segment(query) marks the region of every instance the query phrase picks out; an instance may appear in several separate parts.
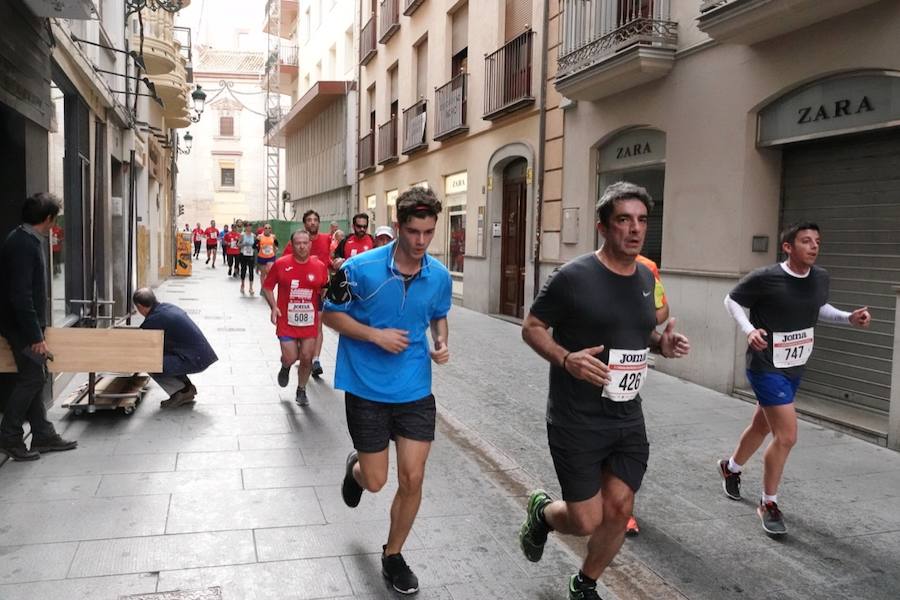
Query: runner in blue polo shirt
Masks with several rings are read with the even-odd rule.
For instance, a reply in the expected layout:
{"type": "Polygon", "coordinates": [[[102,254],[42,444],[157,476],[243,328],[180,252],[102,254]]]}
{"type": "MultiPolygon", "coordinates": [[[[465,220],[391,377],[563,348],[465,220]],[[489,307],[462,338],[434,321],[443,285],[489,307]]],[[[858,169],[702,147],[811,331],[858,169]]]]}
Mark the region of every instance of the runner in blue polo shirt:
{"type": "Polygon", "coordinates": [[[394,439],[397,453],[398,489],[392,504],[390,533],[382,555],[382,572],[396,591],[409,595],[418,591],[418,580],[400,554],[419,509],[426,460],[434,437],[436,410],[431,388],[431,361],[442,365],[449,360],[447,315],[451,306],[451,279],[447,268],[426,253],[434,234],[441,205],[431,190],[415,186],[397,199],[398,235],[395,242],[348,259],[332,279],[324,308],[323,323],[340,333],[334,386],[345,391],[347,424],[355,449],[348,457],[342,491],[344,502],[351,507],[358,506],[363,490],[375,493],[385,485],[388,476],[389,440],[394,439]],[[429,328],[434,345],[431,350],[426,336],[429,328]]]}

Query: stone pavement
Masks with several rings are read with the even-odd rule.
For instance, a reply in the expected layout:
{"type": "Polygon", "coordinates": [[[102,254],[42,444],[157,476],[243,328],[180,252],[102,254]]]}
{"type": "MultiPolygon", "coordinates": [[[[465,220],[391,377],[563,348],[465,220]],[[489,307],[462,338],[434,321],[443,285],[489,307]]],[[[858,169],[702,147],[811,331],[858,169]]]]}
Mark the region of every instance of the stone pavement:
{"type": "MultiPolygon", "coordinates": [[[[359,509],[347,509],[340,499],[339,486],[350,441],[344,424],[342,396],[330,387],[336,338],[326,336],[325,381],[310,385],[311,407],[302,410],[293,403],[294,376],[286,391],[274,385],[279,353],[263,300],[241,296],[220,266],[213,272],[201,264],[192,278],[167,282],[157,291],[162,299],[180,304],[198,321],[221,357],[219,362],[195,380],[200,391],[196,407],[161,411],[157,404],[165,395],[156,387],[133,415],[98,414],[73,418],[57,407],[52,412],[60,430],[81,443],[75,452],[51,454],[34,463],[6,463],[0,471],[0,600],[50,598],[95,600],[170,591],[169,598],[284,599],[395,598],[382,581],[378,556],[386,535],[393,481],[378,495],[365,494],[359,509]]],[[[790,599],[809,598],[897,598],[900,581],[900,454],[804,422],[779,495],[791,533],[782,541],[769,540],[759,528],[752,501],[732,502],[722,495],[714,461],[730,452],[753,409],[748,403],[654,372],[645,395],[652,461],[636,506],[642,534],[628,542],[604,578],[604,598],[790,599]]],[[[499,598],[546,600],[565,598],[565,578],[578,567],[582,541],[552,537],[542,563],[530,564],[518,552],[515,538],[527,490],[538,485],[559,492],[545,442],[546,365],[521,342],[518,326],[457,307],[451,312],[451,364],[435,369],[435,392],[440,405],[438,438],[429,461],[422,510],[404,554],[421,579],[423,599],[456,600],[499,598]]],[[[744,488],[748,499],[757,495],[759,456],[748,465],[744,488]]]]}

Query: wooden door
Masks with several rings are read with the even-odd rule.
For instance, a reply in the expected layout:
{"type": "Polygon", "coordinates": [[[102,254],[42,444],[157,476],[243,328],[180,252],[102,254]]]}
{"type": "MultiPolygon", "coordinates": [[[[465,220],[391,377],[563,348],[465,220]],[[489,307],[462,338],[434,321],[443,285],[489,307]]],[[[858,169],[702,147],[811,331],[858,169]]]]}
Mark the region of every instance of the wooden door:
{"type": "Polygon", "coordinates": [[[501,247],[501,268],[502,272],[500,306],[501,314],[523,318],[525,269],[526,209],[526,183],[523,177],[504,177],[503,188],[503,213],[501,247]]]}

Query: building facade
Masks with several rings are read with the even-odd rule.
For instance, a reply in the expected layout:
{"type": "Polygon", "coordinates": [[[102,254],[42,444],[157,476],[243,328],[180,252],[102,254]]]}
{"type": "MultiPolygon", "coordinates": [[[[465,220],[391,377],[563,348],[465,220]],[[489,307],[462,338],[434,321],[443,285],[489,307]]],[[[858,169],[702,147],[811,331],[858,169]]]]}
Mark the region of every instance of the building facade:
{"type": "Polygon", "coordinates": [[[777,233],[786,224],[810,219],[821,225],[823,244],[818,263],[831,272],[831,301],[841,309],[868,305],[873,315],[872,329],[864,331],[822,324],[817,328],[816,351],[807,369],[798,407],[827,420],[847,424],[883,443],[900,444],[900,361],[895,359],[900,255],[896,225],[900,222],[900,187],[896,175],[900,151],[897,107],[900,101],[900,4],[871,0],[775,3],[756,0],[563,0],[556,15],[561,33],[554,86],[564,97],[564,188],[558,258],[567,260],[598,247],[593,206],[605,185],[623,178],[646,186],[655,199],[645,252],[660,264],[673,312],[692,339],[692,359],[661,364],[663,370],[721,391],[745,393],[744,341],[721,302],[743,273],[781,258],[777,233]]]}
{"type": "Polygon", "coordinates": [[[465,306],[483,312],[521,318],[534,289],[535,222],[540,180],[539,175],[541,106],[554,106],[553,94],[543,98],[545,35],[545,2],[536,0],[509,0],[505,2],[464,2],[444,0],[363,0],[358,4],[359,18],[360,97],[358,157],[360,209],[369,211],[376,225],[395,223],[397,195],[413,185],[428,185],[445,206],[430,252],[447,265],[453,276],[454,296],[465,306]]]}

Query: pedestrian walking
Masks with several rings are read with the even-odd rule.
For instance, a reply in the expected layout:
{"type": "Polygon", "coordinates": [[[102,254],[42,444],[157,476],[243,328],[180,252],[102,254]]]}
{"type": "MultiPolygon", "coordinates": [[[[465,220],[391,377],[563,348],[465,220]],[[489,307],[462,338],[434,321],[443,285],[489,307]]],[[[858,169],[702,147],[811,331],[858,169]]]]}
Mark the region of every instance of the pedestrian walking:
{"type": "Polygon", "coordinates": [[[396,591],[406,594],[416,593],[419,580],[406,563],[401,552],[419,509],[427,459],[434,436],[436,411],[431,385],[431,361],[442,365],[449,360],[447,315],[451,307],[451,280],[448,269],[426,252],[434,236],[442,205],[430,190],[416,186],[400,195],[397,202],[399,233],[397,242],[349,259],[332,278],[325,305],[324,322],[340,334],[334,386],[345,391],[347,423],[355,450],[348,455],[341,497],[349,507],[358,507],[364,489],[375,494],[385,485],[388,474],[390,439],[396,442],[398,488],[392,504],[390,531],[381,556],[382,572],[396,591]],[[426,333],[429,329],[435,348],[430,351],[426,333]]]}
{"type": "Polygon", "coordinates": [[[726,497],[741,500],[740,479],[743,467],[771,432],[772,438],[763,455],[763,488],[757,510],[764,531],[773,535],[784,535],[787,530],[777,499],[777,492],[789,454],[797,439],[797,417],[793,401],[814,346],[815,326],[818,321],[867,328],[872,320],[866,306],[847,313],[829,304],[829,276],[827,271],[815,265],[821,246],[820,229],[815,223],[804,222],[789,226],[781,235],[781,250],[788,257],[784,262],[755,270],[742,279],[725,298],[726,307],[747,337],[747,376],[757,400],[757,406],[750,424],[743,432],[731,458],[719,460],[717,467],[726,497]],[[743,311],[749,309],[749,319],[743,311]]]}
{"type": "Polygon", "coordinates": [[[217,361],[218,357],[197,325],[180,307],[167,303],[160,303],[150,288],[140,288],[134,292],[133,299],[136,310],[145,318],[139,327],[143,329],[164,331],[163,366],[162,372],[149,374],[170,397],[160,403],[160,407],[166,409],[194,403],[197,390],[187,375],[201,372],[217,361]]]}
{"type": "Polygon", "coordinates": [[[551,365],[547,412],[548,444],[562,492],[562,500],[554,500],[541,489],[530,494],[525,521],[519,531],[520,546],[528,561],[539,562],[549,531],[588,537],[587,554],[578,573],[569,578],[568,595],[569,600],[599,600],[595,585],[624,542],[626,525],[646,469],[649,452],[640,394],[648,374],[648,352],[652,350],[674,359],[689,352],[688,338],[674,331],[674,319],[669,319],[663,333],[657,333],[653,273],[635,260],[643,247],[652,200],[644,188],[621,181],[606,188],[597,205],[597,230],[605,241],[599,251],[576,258],[554,271],[532,305],[522,327],[524,340],[551,365]]]}
{"type": "Polygon", "coordinates": [[[0,451],[16,461],[38,460],[41,453],[75,449],[78,443],[61,438],[48,418],[42,396],[47,377],[46,361],[53,359],[44,337],[44,331],[47,325],[47,311],[48,299],[45,251],[49,244],[49,236],[61,208],[59,200],[51,194],[39,193],[26,199],[22,207],[22,223],[8,235],[0,250],[0,267],[6,275],[0,279],[0,333],[5,337],[12,352],[17,371],[14,387],[6,402],[0,428],[0,451]],[[29,421],[32,436],[30,450],[24,445],[24,421],[29,421]]]}
{"type": "Polygon", "coordinates": [[[317,333],[321,330],[320,315],[322,294],[328,282],[328,269],[326,265],[310,254],[310,235],[304,229],[294,232],[291,238],[292,254],[278,259],[271,268],[262,286],[262,294],[271,308],[271,322],[275,327],[281,350],[281,366],[277,378],[280,387],[287,387],[291,366],[298,361],[298,385],[294,401],[301,406],[307,406],[309,402],[306,387],[312,368],[312,361],[317,333]],[[276,300],[275,292],[278,288],[276,300]]]}

